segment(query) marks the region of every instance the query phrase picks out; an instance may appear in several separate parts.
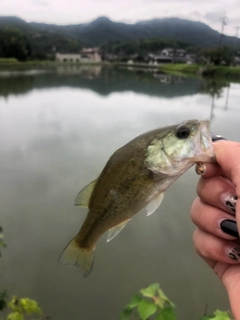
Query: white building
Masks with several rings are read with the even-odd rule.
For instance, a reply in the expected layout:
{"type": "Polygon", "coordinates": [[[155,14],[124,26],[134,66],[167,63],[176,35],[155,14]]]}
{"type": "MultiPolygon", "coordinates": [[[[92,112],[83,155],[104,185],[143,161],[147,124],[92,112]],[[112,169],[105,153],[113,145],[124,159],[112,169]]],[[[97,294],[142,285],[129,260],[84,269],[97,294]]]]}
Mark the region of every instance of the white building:
{"type": "Polygon", "coordinates": [[[101,57],[101,53],[99,49],[100,48],[83,48],[80,53],[82,60],[85,61],[100,62],[102,61],[101,57]]]}
{"type": "Polygon", "coordinates": [[[72,63],[83,62],[100,62],[102,61],[100,51],[98,48],[85,48],[81,50],[80,53],[56,53],[55,57],[58,62],[68,62],[72,63]]]}
{"type": "Polygon", "coordinates": [[[175,56],[179,57],[183,57],[187,54],[186,50],[182,49],[176,49],[176,50],[172,48],[166,48],[161,51],[161,55],[171,57],[175,55],[175,56]]]}
{"type": "Polygon", "coordinates": [[[60,53],[56,53],[55,57],[58,62],[80,62],[81,60],[81,55],[79,54],[66,53],[64,54],[60,53]]]}

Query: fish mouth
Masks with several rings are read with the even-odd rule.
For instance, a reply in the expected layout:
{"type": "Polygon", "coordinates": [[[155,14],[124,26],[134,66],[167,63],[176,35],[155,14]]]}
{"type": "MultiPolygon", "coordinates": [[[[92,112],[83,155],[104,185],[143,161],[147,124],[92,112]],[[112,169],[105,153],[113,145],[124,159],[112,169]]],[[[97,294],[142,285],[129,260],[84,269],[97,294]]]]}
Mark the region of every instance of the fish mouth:
{"type": "Polygon", "coordinates": [[[215,162],[214,150],[212,142],[212,136],[210,128],[210,121],[208,120],[202,120],[200,122],[198,134],[196,135],[194,139],[196,150],[196,157],[194,160],[198,162],[198,161],[209,162],[215,162]]]}

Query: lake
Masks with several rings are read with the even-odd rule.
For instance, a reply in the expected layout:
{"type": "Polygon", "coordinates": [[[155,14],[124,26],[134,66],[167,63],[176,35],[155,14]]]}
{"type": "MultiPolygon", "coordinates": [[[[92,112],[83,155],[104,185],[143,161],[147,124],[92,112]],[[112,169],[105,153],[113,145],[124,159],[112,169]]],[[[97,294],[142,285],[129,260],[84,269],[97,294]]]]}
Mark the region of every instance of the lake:
{"type": "Polygon", "coordinates": [[[152,283],[159,282],[166,295],[177,304],[178,319],[197,319],[204,314],[207,305],[209,314],[216,309],[228,310],[229,306],[225,291],[216,276],[195,253],[192,240],[194,226],[190,219],[190,206],[196,195],[197,176],[193,167],[168,189],[162,204],[152,216],[146,217],[145,209],[136,215],[118,236],[106,244],[106,235],[102,236],[97,245],[94,267],[89,278],[83,278],[78,268],[57,264],[58,256],[69,241],[78,231],[87,213],[87,209],[73,206],[75,197],[83,187],[98,176],[109,157],[118,148],[136,136],[151,129],[193,118],[212,119],[212,131],[231,140],[239,141],[240,97],[240,84],[188,78],[165,75],[157,72],[106,67],[87,67],[67,66],[49,70],[31,70],[0,73],[0,168],[1,172],[0,189],[1,216],[0,224],[3,228],[7,248],[2,250],[0,261],[0,291],[5,288],[12,294],[37,300],[46,315],[55,320],[96,320],[118,319],[122,309],[129,302],[132,295],[152,283]]]}

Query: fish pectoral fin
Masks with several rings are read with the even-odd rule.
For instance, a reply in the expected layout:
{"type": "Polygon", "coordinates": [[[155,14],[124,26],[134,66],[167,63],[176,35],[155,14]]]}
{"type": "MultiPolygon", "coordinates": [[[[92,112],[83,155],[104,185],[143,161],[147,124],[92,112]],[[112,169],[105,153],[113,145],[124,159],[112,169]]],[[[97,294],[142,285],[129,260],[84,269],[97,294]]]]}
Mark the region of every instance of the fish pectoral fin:
{"type": "Polygon", "coordinates": [[[164,192],[161,193],[154,198],[151,202],[149,202],[146,208],[147,210],[147,216],[151,215],[160,205],[164,197],[164,192]]]}
{"type": "Polygon", "coordinates": [[[95,187],[96,183],[98,179],[96,179],[91,182],[80,191],[76,197],[74,205],[77,206],[86,207],[88,208],[90,198],[93,191],[95,187]]]}
{"type": "Polygon", "coordinates": [[[128,219],[114,227],[108,230],[108,234],[107,241],[108,242],[114,238],[126,225],[130,220],[131,219],[128,219]]]}

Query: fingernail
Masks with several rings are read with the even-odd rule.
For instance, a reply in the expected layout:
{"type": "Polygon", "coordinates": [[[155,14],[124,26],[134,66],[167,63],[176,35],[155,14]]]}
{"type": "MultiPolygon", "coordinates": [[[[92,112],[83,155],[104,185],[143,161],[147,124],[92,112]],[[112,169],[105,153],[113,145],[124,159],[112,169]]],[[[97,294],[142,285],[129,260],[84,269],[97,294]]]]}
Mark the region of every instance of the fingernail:
{"type": "Polygon", "coordinates": [[[211,133],[213,143],[214,142],[220,140],[227,140],[227,139],[220,135],[217,135],[212,132],[211,133]]]}
{"type": "Polygon", "coordinates": [[[224,197],[224,201],[223,199],[225,207],[231,211],[231,212],[235,214],[236,212],[236,202],[238,198],[236,195],[226,195],[228,196],[224,197]]]}
{"type": "Polygon", "coordinates": [[[234,220],[226,219],[227,220],[223,220],[220,224],[220,227],[223,232],[229,235],[239,238],[239,232],[238,234],[237,224],[234,220]]]}
{"type": "Polygon", "coordinates": [[[238,247],[236,247],[232,249],[228,255],[231,260],[240,261],[240,248],[238,247]]]}

